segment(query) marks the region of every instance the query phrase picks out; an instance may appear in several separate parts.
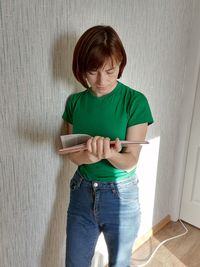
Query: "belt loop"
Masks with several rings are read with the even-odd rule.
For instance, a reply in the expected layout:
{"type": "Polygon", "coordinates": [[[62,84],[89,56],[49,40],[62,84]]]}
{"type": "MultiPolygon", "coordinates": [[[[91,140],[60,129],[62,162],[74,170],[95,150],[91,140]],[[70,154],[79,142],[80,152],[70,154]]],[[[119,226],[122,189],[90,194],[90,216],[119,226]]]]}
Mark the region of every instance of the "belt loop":
{"type": "Polygon", "coordinates": [[[110,186],[113,193],[116,193],[116,184],[112,182],[111,184],[110,182],[110,186]]]}

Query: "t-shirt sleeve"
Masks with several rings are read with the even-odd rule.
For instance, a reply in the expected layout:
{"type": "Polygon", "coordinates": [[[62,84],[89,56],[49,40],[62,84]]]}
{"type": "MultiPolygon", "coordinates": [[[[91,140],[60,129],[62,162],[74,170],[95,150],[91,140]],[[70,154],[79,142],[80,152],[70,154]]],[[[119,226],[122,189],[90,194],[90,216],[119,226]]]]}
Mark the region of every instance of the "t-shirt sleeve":
{"type": "Polygon", "coordinates": [[[65,108],[64,112],[62,116],[63,120],[70,123],[71,124],[73,124],[73,99],[72,95],[70,96],[69,96],[66,102],[65,108]]]}
{"type": "Polygon", "coordinates": [[[132,101],[130,101],[129,112],[129,114],[128,127],[133,126],[138,124],[147,123],[149,125],[153,123],[153,119],[149,104],[147,99],[142,93],[138,93],[137,96],[134,97],[132,101]]]}

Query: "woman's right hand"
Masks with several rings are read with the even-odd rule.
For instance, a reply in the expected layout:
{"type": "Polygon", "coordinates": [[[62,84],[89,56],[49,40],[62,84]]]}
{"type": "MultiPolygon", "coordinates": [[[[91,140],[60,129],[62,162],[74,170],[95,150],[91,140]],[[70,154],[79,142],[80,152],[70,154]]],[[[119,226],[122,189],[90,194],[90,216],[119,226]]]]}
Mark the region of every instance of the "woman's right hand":
{"type": "Polygon", "coordinates": [[[68,158],[74,163],[79,166],[79,165],[86,164],[90,164],[98,162],[102,160],[103,159],[110,159],[116,155],[117,153],[121,151],[121,144],[120,139],[116,138],[114,145],[110,146],[110,138],[106,137],[97,136],[89,138],[86,144],[87,150],[72,153],[68,154],[68,158]]]}
{"type": "Polygon", "coordinates": [[[90,138],[87,142],[86,147],[87,145],[87,150],[89,159],[94,163],[99,161],[103,159],[108,159],[113,156],[114,153],[118,153],[121,149],[121,144],[118,138],[115,141],[114,147],[113,145],[111,148],[110,143],[110,138],[106,137],[97,136],[90,138]]]}

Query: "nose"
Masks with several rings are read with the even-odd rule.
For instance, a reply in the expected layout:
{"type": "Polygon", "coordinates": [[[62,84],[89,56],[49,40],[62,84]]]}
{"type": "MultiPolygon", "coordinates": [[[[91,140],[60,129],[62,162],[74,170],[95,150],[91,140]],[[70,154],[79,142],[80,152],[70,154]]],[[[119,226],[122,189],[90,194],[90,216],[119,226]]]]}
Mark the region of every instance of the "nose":
{"type": "Polygon", "coordinates": [[[105,76],[103,75],[104,74],[99,72],[97,75],[97,84],[100,85],[104,85],[105,80],[105,76]]]}

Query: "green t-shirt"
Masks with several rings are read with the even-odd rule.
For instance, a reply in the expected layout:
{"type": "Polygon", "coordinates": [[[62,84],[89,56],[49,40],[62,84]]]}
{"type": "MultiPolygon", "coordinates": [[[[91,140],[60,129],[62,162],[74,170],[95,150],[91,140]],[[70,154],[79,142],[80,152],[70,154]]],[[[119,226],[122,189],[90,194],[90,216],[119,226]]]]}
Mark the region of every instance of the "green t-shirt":
{"type": "MultiPolygon", "coordinates": [[[[108,137],[112,140],[118,137],[121,141],[126,139],[127,128],[139,124],[146,123],[150,124],[153,123],[153,119],[147,99],[142,93],[128,87],[120,82],[119,81],[114,90],[108,94],[100,97],[95,96],[89,88],[84,91],[70,95],[67,101],[64,113],[62,117],[66,121],[73,125],[73,134],[88,134],[92,136],[99,136],[108,137]]],[[[96,163],[90,164],[84,164],[78,167],[82,176],[89,180],[102,181],[116,181],[131,176],[135,171],[135,169],[130,172],[115,168],[105,159],[96,163]]]]}

